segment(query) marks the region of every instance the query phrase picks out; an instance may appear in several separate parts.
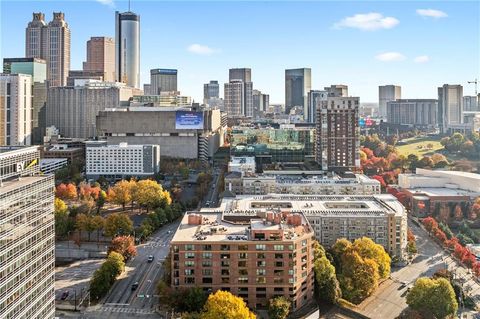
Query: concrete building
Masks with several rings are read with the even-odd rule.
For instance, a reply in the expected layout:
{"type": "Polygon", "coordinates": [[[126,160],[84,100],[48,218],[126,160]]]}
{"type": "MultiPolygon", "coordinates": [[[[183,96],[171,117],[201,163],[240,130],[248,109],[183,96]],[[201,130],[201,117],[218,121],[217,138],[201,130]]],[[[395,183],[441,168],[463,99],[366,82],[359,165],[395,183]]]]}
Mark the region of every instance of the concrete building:
{"type": "Polygon", "coordinates": [[[438,109],[438,101],[434,99],[398,99],[396,100],[387,102],[387,122],[391,124],[404,125],[421,128],[433,128],[439,126],[437,121],[438,117],[437,111],[438,109]]]}
{"type": "Polygon", "coordinates": [[[68,73],[70,69],[70,31],[64,17],[64,13],[60,12],[53,12],[53,20],[46,24],[44,13],[33,13],[33,20],[29,22],[26,31],[26,43],[25,56],[28,58],[38,58],[46,60],[47,66],[47,78],[49,86],[62,86],[66,85],[68,73]]]}
{"type": "Polygon", "coordinates": [[[307,106],[308,104],[308,110],[306,120],[309,123],[316,123],[316,118],[317,108],[320,104],[320,101],[323,101],[327,99],[328,95],[328,91],[324,90],[310,90],[308,93],[307,99],[308,101],[307,106]]]}
{"type": "Polygon", "coordinates": [[[86,82],[89,80],[103,81],[104,77],[104,72],[98,71],[94,71],[74,70],[70,70],[67,78],[67,82],[66,86],[82,86],[86,82]]]}
{"type": "Polygon", "coordinates": [[[229,70],[229,83],[224,83],[224,109],[228,116],[233,118],[236,117],[253,117],[253,84],[251,80],[251,69],[247,68],[236,68],[229,70]]]}
{"type": "Polygon", "coordinates": [[[375,195],[381,193],[381,185],[377,180],[369,178],[362,174],[355,174],[351,173],[341,176],[337,174],[317,174],[313,175],[303,172],[292,172],[286,171],[279,174],[274,171],[268,171],[262,174],[257,174],[253,171],[229,170],[231,173],[225,175],[225,189],[236,195],[264,195],[272,193],[283,194],[306,194],[313,195],[317,194],[334,195],[375,195]]]}
{"type": "Polygon", "coordinates": [[[463,123],[463,87],[460,85],[454,85],[444,84],[443,86],[438,88],[438,111],[440,130],[442,133],[446,133],[452,125],[453,126],[458,125],[463,123]]]}
{"type": "Polygon", "coordinates": [[[31,139],[31,143],[37,145],[42,143],[46,127],[46,114],[47,82],[47,68],[46,61],[38,58],[5,58],[3,61],[3,72],[6,74],[27,74],[32,76],[32,97],[31,130],[32,134],[31,139]]]}
{"type": "Polygon", "coordinates": [[[130,177],[135,177],[140,178],[153,176],[160,171],[160,147],[157,145],[129,145],[126,143],[121,143],[117,145],[107,145],[107,141],[86,141],[86,175],[88,179],[93,179],[97,180],[100,176],[110,180],[118,180],[130,177]]]}
{"type": "MultiPolygon", "coordinates": [[[[109,108],[115,108],[121,106],[128,106],[128,99],[142,91],[127,87],[121,83],[113,83],[94,81],[86,81],[83,86],[67,87],[54,87],[48,89],[48,95],[46,111],[46,120],[47,126],[55,126],[59,131],[62,136],[73,138],[90,138],[96,136],[96,117],[99,111],[109,108]]],[[[129,123],[130,121],[124,122],[129,123]]]]}
{"type": "Polygon", "coordinates": [[[159,95],[163,92],[177,92],[177,76],[178,70],[174,69],[151,69],[150,72],[150,88],[149,95],[159,95]]]}
{"type": "Polygon", "coordinates": [[[311,89],[311,68],[300,68],[298,69],[289,69],[285,70],[285,113],[289,114],[291,109],[296,106],[301,108],[303,111],[304,117],[307,118],[308,111],[307,104],[308,106],[307,96],[311,89]]]}
{"type": "Polygon", "coordinates": [[[359,127],[359,97],[328,97],[326,101],[320,101],[320,107],[317,107],[316,154],[316,162],[321,165],[323,170],[350,170],[360,166],[359,151],[360,144],[359,127]]]}
{"type": "Polygon", "coordinates": [[[480,105],[479,100],[477,96],[464,96],[463,99],[463,110],[466,111],[480,112],[480,105]]]}
{"type": "Polygon", "coordinates": [[[172,92],[163,92],[159,95],[135,95],[131,100],[129,105],[132,107],[139,106],[158,107],[171,108],[173,109],[183,107],[191,107],[192,103],[191,97],[187,96],[182,96],[172,92]]]}
{"type": "Polygon", "coordinates": [[[386,85],[382,86],[379,86],[379,115],[382,119],[387,117],[387,103],[391,101],[394,101],[398,99],[401,99],[401,86],[391,85],[386,85]]]}
{"type": "Polygon", "coordinates": [[[348,97],[348,86],[346,85],[332,85],[329,87],[324,87],[324,91],[326,91],[328,95],[328,97],[348,97]]]}
{"type": "Polygon", "coordinates": [[[85,158],[85,146],[83,142],[81,142],[81,145],[76,145],[76,143],[63,143],[56,142],[45,145],[41,150],[41,159],[54,159],[63,158],[67,159],[68,164],[76,163],[80,162],[84,162],[85,158]]]}
{"type": "Polygon", "coordinates": [[[256,169],[255,158],[253,157],[234,157],[236,156],[232,157],[228,164],[228,172],[237,172],[241,173],[242,177],[245,173],[255,173],[256,169]]]}
{"type": "Polygon", "coordinates": [[[114,38],[108,37],[91,37],[87,42],[87,55],[86,62],[83,62],[83,70],[91,72],[98,72],[103,74],[103,81],[108,82],[115,82],[115,42],[114,38]]]}
{"type": "Polygon", "coordinates": [[[244,299],[251,309],[261,309],[266,307],[269,299],[278,296],[283,296],[292,302],[292,309],[295,310],[311,302],[314,293],[313,250],[313,230],[302,212],[287,212],[282,206],[262,207],[264,203],[259,202],[254,211],[249,208],[235,208],[235,202],[224,202],[221,207],[212,209],[205,208],[197,212],[186,212],[171,242],[171,250],[172,288],[200,287],[206,292],[214,292],[218,290],[228,291],[244,299]]]}
{"type": "Polygon", "coordinates": [[[152,107],[130,107],[125,109],[113,109],[101,111],[97,117],[97,124],[98,136],[107,140],[108,144],[117,144],[125,142],[131,145],[151,144],[160,146],[162,157],[193,159],[199,159],[207,162],[224,142],[224,135],[226,131],[226,122],[222,124],[220,110],[213,110],[195,111],[186,108],[182,110],[174,110],[152,107]]]}
{"type": "Polygon", "coordinates": [[[32,125],[32,76],[23,74],[2,74],[0,76],[0,141],[1,145],[31,145],[32,125]]]}
{"type": "Polygon", "coordinates": [[[255,117],[259,117],[267,111],[269,107],[269,95],[267,94],[263,94],[261,91],[257,90],[253,90],[252,92],[253,104],[253,113],[255,117]]]}
{"type": "Polygon", "coordinates": [[[116,11],[115,16],[115,28],[116,32],[115,37],[115,71],[116,81],[124,83],[133,88],[140,88],[140,16],[130,11],[122,13],[116,11]]]}
{"type": "Polygon", "coordinates": [[[55,318],[55,288],[54,283],[55,249],[54,204],[54,177],[50,175],[39,176],[39,152],[37,147],[1,147],[0,152],[0,212],[0,271],[1,275],[0,286],[0,318],[55,318]]]}
{"type": "Polygon", "coordinates": [[[398,185],[402,191],[407,195],[410,207],[413,214],[422,217],[435,214],[447,219],[453,215],[458,205],[463,213],[468,213],[468,208],[475,198],[480,197],[480,174],[457,171],[449,171],[424,169],[416,168],[416,174],[399,174],[398,185]]]}
{"type": "Polygon", "coordinates": [[[42,158],[39,163],[40,167],[40,171],[44,174],[53,174],[58,170],[62,169],[68,165],[68,159],[66,158],[42,158]]]}
{"type": "Polygon", "coordinates": [[[204,84],[204,104],[208,104],[207,100],[214,98],[219,98],[219,86],[220,88],[218,81],[211,81],[208,83],[204,84]]]}

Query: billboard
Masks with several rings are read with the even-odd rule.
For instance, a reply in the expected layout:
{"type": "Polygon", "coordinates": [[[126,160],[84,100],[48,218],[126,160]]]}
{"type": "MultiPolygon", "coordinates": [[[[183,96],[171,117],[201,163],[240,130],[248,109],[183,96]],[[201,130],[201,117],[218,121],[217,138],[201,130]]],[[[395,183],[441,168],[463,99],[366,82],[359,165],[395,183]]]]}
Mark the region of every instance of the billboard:
{"type": "Polygon", "coordinates": [[[204,123],[203,117],[203,113],[201,112],[185,111],[176,111],[176,116],[175,129],[203,129],[204,123]]]}

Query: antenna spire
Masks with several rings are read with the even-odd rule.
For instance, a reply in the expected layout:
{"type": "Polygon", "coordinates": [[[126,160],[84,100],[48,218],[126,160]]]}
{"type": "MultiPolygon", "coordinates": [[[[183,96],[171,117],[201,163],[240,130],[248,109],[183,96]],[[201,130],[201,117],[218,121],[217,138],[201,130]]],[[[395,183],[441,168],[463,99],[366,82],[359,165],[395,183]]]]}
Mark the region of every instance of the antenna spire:
{"type": "Polygon", "coordinates": [[[130,13],[130,0],[128,0],[128,10],[130,13]]]}

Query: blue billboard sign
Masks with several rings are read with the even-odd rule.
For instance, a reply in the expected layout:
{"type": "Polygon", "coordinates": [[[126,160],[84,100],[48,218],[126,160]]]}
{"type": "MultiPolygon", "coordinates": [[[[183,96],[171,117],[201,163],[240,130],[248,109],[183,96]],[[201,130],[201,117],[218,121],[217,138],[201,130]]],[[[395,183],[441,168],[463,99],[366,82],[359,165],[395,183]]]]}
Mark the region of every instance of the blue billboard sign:
{"type": "Polygon", "coordinates": [[[203,113],[201,112],[183,111],[177,111],[176,116],[175,129],[203,129],[204,123],[203,117],[203,113]]]}

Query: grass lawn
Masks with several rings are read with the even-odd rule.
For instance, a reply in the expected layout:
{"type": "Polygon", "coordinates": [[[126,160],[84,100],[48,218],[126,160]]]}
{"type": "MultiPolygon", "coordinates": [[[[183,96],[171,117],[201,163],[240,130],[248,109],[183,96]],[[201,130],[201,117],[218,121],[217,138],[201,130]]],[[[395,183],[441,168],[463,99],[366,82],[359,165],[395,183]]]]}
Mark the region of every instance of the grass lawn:
{"type": "Polygon", "coordinates": [[[415,154],[420,158],[426,155],[431,155],[443,149],[443,147],[440,143],[440,139],[432,137],[415,137],[403,140],[401,141],[407,144],[403,145],[397,145],[396,147],[400,154],[407,156],[410,154],[415,154]],[[431,143],[433,146],[430,150],[426,146],[431,143]]]}

